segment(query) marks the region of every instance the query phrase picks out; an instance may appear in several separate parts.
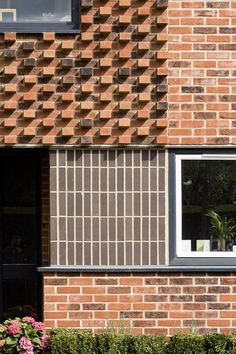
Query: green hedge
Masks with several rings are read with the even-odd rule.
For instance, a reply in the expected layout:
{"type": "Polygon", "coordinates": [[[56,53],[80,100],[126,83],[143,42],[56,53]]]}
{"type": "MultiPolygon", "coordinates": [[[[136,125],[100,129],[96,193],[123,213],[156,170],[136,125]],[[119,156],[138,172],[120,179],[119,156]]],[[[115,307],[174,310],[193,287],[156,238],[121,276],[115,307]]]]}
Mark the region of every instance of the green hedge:
{"type": "Polygon", "coordinates": [[[236,334],[210,334],[206,335],[182,334],[177,334],[173,336],[168,340],[162,336],[148,335],[136,335],[123,333],[107,332],[94,335],[89,331],[85,331],[77,329],[65,328],[51,330],[51,354],[236,354],[236,334]]]}

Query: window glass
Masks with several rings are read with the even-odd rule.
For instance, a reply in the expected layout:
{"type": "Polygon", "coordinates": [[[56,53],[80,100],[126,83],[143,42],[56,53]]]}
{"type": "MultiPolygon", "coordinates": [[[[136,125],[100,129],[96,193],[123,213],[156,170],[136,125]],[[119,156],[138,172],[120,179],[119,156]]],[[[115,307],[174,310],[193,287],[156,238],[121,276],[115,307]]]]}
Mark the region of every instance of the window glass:
{"type": "Polygon", "coordinates": [[[33,0],[33,2],[29,2],[29,0],[0,0],[0,22],[42,22],[67,22],[71,21],[71,0],[33,0]]]}
{"type": "Polygon", "coordinates": [[[232,159],[223,160],[217,158],[210,160],[200,158],[194,159],[183,157],[178,165],[179,173],[179,179],[176,192],[177,196],[177,247],[178,251],[181,255],[186,256],[195,254],[195,256],[213,255],[217,257],[226,255],[236,256],[236,160],[232,159]]]}

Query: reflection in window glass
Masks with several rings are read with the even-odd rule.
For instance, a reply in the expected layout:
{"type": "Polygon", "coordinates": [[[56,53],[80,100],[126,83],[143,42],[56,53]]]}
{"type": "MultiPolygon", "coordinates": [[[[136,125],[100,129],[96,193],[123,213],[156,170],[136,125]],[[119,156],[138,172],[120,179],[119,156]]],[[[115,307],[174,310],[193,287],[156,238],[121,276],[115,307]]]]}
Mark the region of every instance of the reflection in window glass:
{"type": "Polygon", "coordinates": [[[236,252],[236,160],[183,160],[181,166],[182,210],[182,252],[188,252],[192,251],[199,252],[207,252],[218,251],[236,252]]]}
{"type": "Polygon", "coordinates": [[[71,0],[34,0],[33,3],[26,0],[0,0],[0,22],[38,22],[44,21],[45,22],[71,22],[71,0]]]}

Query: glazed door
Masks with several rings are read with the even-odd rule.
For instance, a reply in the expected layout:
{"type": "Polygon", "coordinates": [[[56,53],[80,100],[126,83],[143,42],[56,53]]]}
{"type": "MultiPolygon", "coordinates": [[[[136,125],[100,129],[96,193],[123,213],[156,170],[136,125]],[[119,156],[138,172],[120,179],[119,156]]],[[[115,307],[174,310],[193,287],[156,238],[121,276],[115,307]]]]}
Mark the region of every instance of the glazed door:
{"type": "Polygon", "coordinates": [[[28,315],[40,317],[40,280],[37,268],[40,264],[40,238],[41,218],[40,214],[41,186],[41,173],[40,152],[36,151],[28,152],[24,150],[14,151],[4,151],[0,153],[0,260],[0,275],[1,279],[0,298],[0,313],[1,321],[6,318],[20,317],[28,315]]]}

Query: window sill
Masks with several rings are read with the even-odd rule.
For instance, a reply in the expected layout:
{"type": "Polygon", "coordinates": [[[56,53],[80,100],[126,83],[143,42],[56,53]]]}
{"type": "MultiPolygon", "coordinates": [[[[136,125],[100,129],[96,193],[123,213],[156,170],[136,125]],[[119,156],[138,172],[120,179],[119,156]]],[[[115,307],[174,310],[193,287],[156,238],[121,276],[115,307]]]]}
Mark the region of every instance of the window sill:
{"type": "Polygon", "coordinates": [[[162,273],[184,272],[182,273],[189,272],[236,272],[236,264],[230,266],[226,265],[226,266],[222,265],[212,266],[214,265],[200,266],[199,265],[193,266],[184,265],[182,266],[172,266],[174,265],[166,266],[149,267],[141,266],[143,267],[133,266],[118,266],[114,267],[110,266],[57,266],[39,267],[38,271],[42,273],[90,273],[94,272],[109,273],[162,273]]]}
{"type": "Polygon", "coordinates": [[[51,32],[61,34],[66,34],[64,33],[73,34],[78,34],[81,32],[79,28],[75,29],[73,24],[59,23],[36,23],[32,22],[32,23],[1,23],[0,26],[0,33],[9,32],[22,33],[20,34],[27,33],[32,33],[34,34],[46,32],[51,32]]]}

